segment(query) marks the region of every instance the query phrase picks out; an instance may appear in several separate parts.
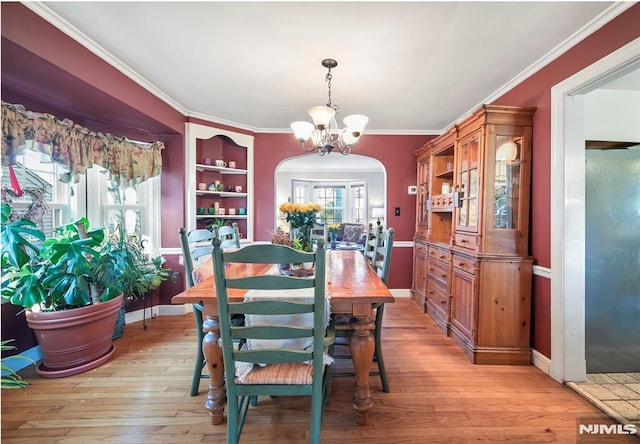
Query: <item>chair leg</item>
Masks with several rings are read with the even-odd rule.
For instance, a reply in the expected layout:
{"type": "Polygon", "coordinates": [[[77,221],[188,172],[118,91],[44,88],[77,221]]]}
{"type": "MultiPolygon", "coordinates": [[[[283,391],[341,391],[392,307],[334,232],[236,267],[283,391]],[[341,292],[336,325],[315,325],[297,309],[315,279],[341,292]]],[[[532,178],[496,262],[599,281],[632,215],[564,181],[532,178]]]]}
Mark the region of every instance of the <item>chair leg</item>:
{"type": "Polygon", "coordinates": [[[375,340],[375,355],[374,357],[377,362],[378,366],[379,373],[381,380],[383,391],[387,393],[391,391],[390,390],[382,351],[382,340],[381,336],[382,324],[382,320],[384,312],[384,304],[382,304],[376,308],[375,330],[374,334],[375,340]]]}
{"type": "Polygon", "coordinates": [[[310,444],[320,444],[321,424],[322,420],[323,406],[324,401],[323,398],[322,393],[324,389],[322,382],[317,388],[314,387],[312,395],[311,417],[310,432],[310,438],[309,440],[310,444]]]}
{"type": "Polygon", "coordinates": [[[203,319],[202,306],[198,304],[193,304],[193,310],[197,334],[197,351],[192,379],[192,383],[190,393],[191,397],[198,395],[200,381],[205,361],[202,349],[202,343],[204,335],[202,329],[203,319]]]}

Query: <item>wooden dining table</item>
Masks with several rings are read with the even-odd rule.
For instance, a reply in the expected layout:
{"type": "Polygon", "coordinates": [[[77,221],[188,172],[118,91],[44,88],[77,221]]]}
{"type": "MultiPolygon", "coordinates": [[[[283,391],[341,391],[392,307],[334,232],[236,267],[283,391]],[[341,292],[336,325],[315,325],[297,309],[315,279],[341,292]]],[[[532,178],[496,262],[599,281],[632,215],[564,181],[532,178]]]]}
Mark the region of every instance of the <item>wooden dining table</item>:
{"type": "MultiPolygon", "coordinates": [[[[377,304],[394,302],[394,298],[387,287],[369,264],[361,252],[356,250],[327,250],[327,276],[326,285],[332,314],[350,316],[354,333],[350,339],[350,348],[355,374],[355,391],[352,403],[358,424],[367,424],[370,410],[373,404],[369,382],[369,373],[374,354],[375,344],[373,333],[375,314],[372,308],[377,304]]],[[[219,424],[223,422],[226,399],[222,352],[218,342],[220,335],[217,302],[215,288],[214,277],[210,276],[199,283],[172,298],[173,304],[202,303],[204,307],[203,331],[205,333],[202,346],[208,372],[210,376],[209,389],[205,406],[209,413],[213,424],[219,424]]],[[[231,264],[226,270],[227,277],[239,277],[258,274],[266,274],[274,266],[270,264],[231,264]]],[[[229,298],[230,302],[242,302],[245,296],[245,290],[229,289],[229,298]]]]}

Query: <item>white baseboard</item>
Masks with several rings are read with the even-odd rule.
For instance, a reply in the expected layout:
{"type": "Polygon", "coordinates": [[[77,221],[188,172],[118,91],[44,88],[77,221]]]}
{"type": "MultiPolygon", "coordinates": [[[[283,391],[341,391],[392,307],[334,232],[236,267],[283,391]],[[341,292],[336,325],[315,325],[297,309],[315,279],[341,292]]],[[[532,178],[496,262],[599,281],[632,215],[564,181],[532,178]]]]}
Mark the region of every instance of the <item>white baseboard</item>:
{"type": "Polygon", "coordinates": [[[184,304],[182,305],[158,305],[146,308],[144,314],[142,309],[126,313],[125,318],[125,324],[142,321],[144,316],[145,320],[151,318],[154,316],[177,315],[183,315],[192,311],[191,304],[184,304]]]}
{"type": "Polygon", "coordinates": [[[411,293],[410,289],[390,289],[390,291],[394,297],[401,298],[409,298],[411,297],[411,293]]]}
{"type": "Polygon", "coordinates": [[[534,349],[532,349],[531,363],[542,371],[549,376],[550,373],[550,368],[551,360],[542,354],[534,349]]]}

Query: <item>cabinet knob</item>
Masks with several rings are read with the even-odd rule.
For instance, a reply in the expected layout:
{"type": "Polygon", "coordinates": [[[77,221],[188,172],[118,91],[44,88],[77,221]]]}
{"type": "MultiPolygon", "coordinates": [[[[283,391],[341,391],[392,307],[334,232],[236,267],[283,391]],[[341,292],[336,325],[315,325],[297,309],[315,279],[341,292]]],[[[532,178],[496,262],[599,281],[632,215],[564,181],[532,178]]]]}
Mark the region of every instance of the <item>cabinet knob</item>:
{"type": "Polygon", "coordinates": [[[460,268],[464,268],[464,264],[465,266],[464,262],[459,262],[458,264],[460,268]]]}
{"type": "Polygon", "coordinates": [[[434,270],[433,266],[432,268],[431,266],[429,269],[430,272],[433,272],[434,270]]]}
{"type": "Polygon", "coordinates": [[[467,243],[467,240],[466,239],[462,239],[460,242],[463,244],[467,243]]]}
{"type": "Polygon", "coordinates": [[[441,277],[444,278],[446,278],[447,274],[446,276],[446,273],[441,273],[441,277]]]}
{"type": "Polygon", "coordinates": [[[446,304],[446,299],[442,299],[441,302],[441,304],[446,304]]]}
{"type": "Polygon", "coordinates": [[[445,259],[445,256],[444,255],[440,255],[439,258],[441,259],[445,259]]]}

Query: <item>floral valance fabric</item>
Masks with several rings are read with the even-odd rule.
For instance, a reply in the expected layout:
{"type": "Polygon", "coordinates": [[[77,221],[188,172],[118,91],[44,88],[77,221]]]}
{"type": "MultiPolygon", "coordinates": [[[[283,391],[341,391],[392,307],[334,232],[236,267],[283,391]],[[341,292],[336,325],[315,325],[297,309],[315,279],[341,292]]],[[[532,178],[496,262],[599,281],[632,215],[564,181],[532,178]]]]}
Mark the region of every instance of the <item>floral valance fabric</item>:
{"type": "Polygon", "coordinates": [[[2,102],[2,143],[1,147],[2,161],[3,165],[15,165],[17,155],[29,148],[50,156],[51,160],[67,167],[69,172],[59,178],[64,182],[78,182],[80,174],[84,173],[95,164],[107,169],[111,175],[111,179],[123,187],[138,184],[161,173],[162,164],[161,151],[165,145],[161,142],[146,144],[136,143],[124,138],[120,138],[107,134],[93,132],[67,119],[61,121],[52,115],[26,111],[22,106],[7,104],[2,102]]]}

